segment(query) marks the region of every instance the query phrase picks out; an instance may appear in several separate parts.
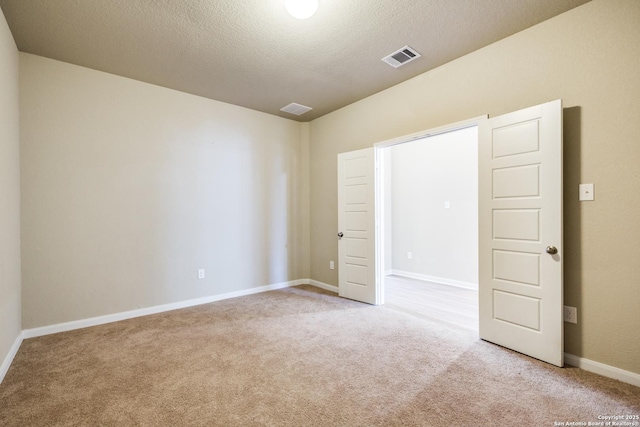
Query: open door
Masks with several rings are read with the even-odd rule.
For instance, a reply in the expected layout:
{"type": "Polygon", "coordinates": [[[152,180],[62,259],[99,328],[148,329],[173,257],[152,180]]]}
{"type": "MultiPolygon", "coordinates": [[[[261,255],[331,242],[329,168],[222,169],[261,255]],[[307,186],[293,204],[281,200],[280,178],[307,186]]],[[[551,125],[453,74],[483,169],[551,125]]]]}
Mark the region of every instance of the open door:
{"type": "Polygon", "coordinates": [[[558,366],[563,366],[563,315],[562,168],[562,102],[558,100],[486,120],[479,127],[479,326],[480,338],[558,366]]]}
{"type": "Polygon", "coordinates": [[[368,148],[338,155],[338,254],[339,296],[371,304],[381,304],[381,294],[376,283],[376,246],[375,238],[376,234],[375,191],[375,157],[374,148],[368,148]]]}

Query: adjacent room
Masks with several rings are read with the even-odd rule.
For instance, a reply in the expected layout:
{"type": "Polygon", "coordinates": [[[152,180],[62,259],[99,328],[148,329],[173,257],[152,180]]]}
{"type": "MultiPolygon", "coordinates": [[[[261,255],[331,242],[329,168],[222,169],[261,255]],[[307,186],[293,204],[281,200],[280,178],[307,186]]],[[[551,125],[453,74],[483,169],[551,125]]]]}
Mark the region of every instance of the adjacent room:
{"type": "Polygon", "coordinates": [[[385,193],[384,244],[385,276],[384,280],[385,306],[394,308],[473,330],[478,330],[478,136],[477,127],[470,127],[391,146],[384,151],[384,183],[385,193]]]}
{"type": "Polygon", "coordinates": [[[231,0],[142,0],[84,1],[0,0],[0,426],[100,425],[346,426],[549,425],[640,421],[640,244],[640,198],[632,196],[640,184],[640,2],[633,0],[350,1],[310,0],[311,9],[298,9],[302,0],[237,1],[231,0]],[[488,322],[525,347],[504,345],[486,332],[488,322]],[[538,335],[551,343],[555,362],[538,355],[538,335]],[[553,110],[554,117],[517,119],[524,112],[553,110]],[[550,205],[556,224],[551,242],[544,224],[550,205]],[[537,157],[549,147],[556,149],[552,168],[537,157]],[[541,204],[549,186],[554,188],[552,204],[541,204]],[[445,290],[459,299],[436,304],[445,290]],[[526,135],[511,146],[503,136],[526,135]]]}

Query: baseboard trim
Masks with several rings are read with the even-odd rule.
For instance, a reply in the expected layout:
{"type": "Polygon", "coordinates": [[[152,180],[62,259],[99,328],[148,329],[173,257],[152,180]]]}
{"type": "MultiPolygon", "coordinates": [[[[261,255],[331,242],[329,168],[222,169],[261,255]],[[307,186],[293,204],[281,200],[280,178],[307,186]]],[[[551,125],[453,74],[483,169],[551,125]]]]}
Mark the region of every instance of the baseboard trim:
{"type": "Polygon", "coordinates": [[[598,362],[587,359],[567,353],[564,354],[566,364],[606,377],[618,380],[625,383],[640,387],[640,374],[635,373],[598,362]]]}
{"type": "Polygon", "coordinates": [[[120,321],[138,317],[180,309],[238,297],[250,295],[305,284],[309,282],[306,278],[297,280],[290,281],[232,292],[172,303],[101,316],[24,330],[23,335],[25,339],[48,335],[63,332],[120,321]]]}
{"type": "MultiPolygon", "coordinates": [[[[184,308],[205,304],[222,300],[255,294],[304,284],[308,284],[332,292],[339,293],[339,287],[315,280],[303,279],[269,285],[217,295],[124,312],[42,327],[24,330],[19,334],[0,367],[0,383],[3,381],[24,339],[47,335],[109,323],[184,308]]],[[[565,363],[572,366],[635,386],[640,388],[640,374],[628,371],[567,353],[565,353],[565,363]]],[[[394,269],[394,274],[398,273],[394,269]]]]}
{"type": "Polygon", "coordinates": [[[3,381],[23,341],[24,333],[20,332],[9,351],[0,367],[0,384],[3,381]]]}
{"type": "Polygon", "coordinates": [[[465,289],[478,290],[478,284],[446,278],[439,277],[404,271],[400,270],[392,269],[391,274],[403,277],[426,281],[442,284],[459,287],[465,289]]]}
{"type": "Polygon", "coordinates": [[[325,290],[337,293],[339,293],[339,289],[337,286],[331,285],[315,280],[312,279],[308,281],[311,285],[325,290]]]}

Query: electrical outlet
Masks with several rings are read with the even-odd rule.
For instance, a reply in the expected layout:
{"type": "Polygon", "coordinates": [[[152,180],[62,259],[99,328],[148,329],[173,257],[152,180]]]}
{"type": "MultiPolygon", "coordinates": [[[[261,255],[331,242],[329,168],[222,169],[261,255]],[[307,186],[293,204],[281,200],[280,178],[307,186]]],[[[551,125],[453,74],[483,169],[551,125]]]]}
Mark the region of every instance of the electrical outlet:
{"type": "Polygon", "coordinates": [[[582,201],[593,201],[595,197],[594,188],[594,184],[590,183],[588,184],[580,184],[579,187],[579,200],[582,201]]]}
{"type": "Polygon", "coordinates": [[[412,258],[412,252],[407,252],[407,258],[411,260],[412,258]]]}
{"type": "Polygon", "coordinates": [[[330,270],[334,270],[335,268],[335,266],[334,261],[330,261],[330,262],[329,266],[330,270]]]}
{"type": "Polygon", "coordinates": [[[204,279],[205,277],[205,270],[203,269],[198,269],[198,279],[204,279]]]}
{"type": "Polygon", "coordinates": [[[567,306],[563,306],[563,319],[565,322],[577,324],[577,308],[575,307],[567,306]]]}

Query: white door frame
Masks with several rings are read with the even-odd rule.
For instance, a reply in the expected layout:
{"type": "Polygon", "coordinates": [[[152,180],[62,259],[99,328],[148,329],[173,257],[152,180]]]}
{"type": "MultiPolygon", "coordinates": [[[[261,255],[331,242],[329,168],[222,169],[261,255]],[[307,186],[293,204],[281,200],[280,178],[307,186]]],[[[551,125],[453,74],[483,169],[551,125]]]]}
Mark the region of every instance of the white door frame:
{"type": "Polygon", "coordinates": [[[384,304],[384,277],[385,273],[384,258],[384,250],[385,246],[384,237],[384,183],[384,157],[385,149],[397,145],[464,129],[471,127],[478,126],[484,121],[488,120],[488,115],[482,115],[477,117],[422,131],[379,142],[374,144],[375,172],[375,216],[376,214],[375,242],[376,248],[375,252],[376,262],[376,292],[379,297],[377,304],[384,304]]]}

